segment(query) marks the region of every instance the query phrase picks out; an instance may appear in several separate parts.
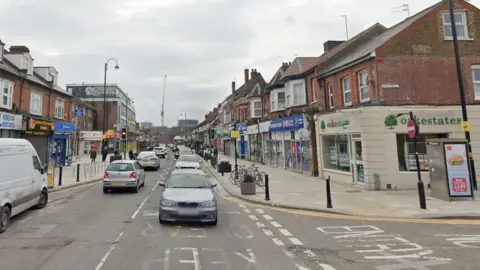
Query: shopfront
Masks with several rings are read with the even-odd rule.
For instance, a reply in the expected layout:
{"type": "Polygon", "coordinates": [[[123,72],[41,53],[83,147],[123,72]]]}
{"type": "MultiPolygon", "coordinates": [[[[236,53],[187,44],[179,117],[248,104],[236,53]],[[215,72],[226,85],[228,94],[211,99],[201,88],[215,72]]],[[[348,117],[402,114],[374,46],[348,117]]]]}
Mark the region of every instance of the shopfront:
{"type": "Polygon", "coordinates": [[[248,142],[247,125],[244,123],[238,123],[240,124],[236,124],[236,129],[240,134],[240,138],[233,140],[237,145],[237,151],[239,155],[240,158],[244,159],[249,155],[248,142]]]}
{"type": "Polygon", "coordinates": [[[52,158],[54,159],[54,167],[62,167],[66,165],[69,157],[72,153],[72,142],[71,137],[75,130],[75,126],[73,123],[61,122],[56,121],[54,124],[54,131],[51,137],[52,140],[50,146],[50,150],[52,154],[52,158]]]}
{"type": "Polygon", "coordinates": [[[79,150],[79,154],[88,154],[93,148],[93,150],[98,152],[101,150],[102,136],[102,132],[100,131],[80,131],[79,134],[79,139],[77,147],[79,150]]]}
{"type": "Polygon", "coordinates": [[[43,164],[47,164],[51,160],[50,157],[51,154],[49,150],[50,136],[53,132],[55,128],[54,122],[37,118],[31,118],[27,118],[25,131],[23,131],[21,137],[29,141],[33,145],[37,152],[43,164]]]}
{"type": "Polygon", "coordinates": [[[291,116],[272,120],[269,125],[270,134],[266,143],[266,159],[267,163],[273,166],[295,171],[308,173],[311,169],[312,159],[309,131],[305,123],[305,115],[296,115],[291,116]]]}
{"type": "Polygon", "coordinates": [[[417,139],[417,151],[419,155],[421,175],[425,183],[429,183],[428,168],[429,160],[426,154],[426,139],[433,138],[464,138],[460,125],[462,120],[460,106],[428,107],[414,106],[410,107],[370,107],[348,110],[332,114],[317,116],[318,141],[320,146],[319,157],[319,168],[323,177],[331,176],[332,181],[357,184],[367,189],[374,189],[375,176],[379,177],[382,189],[411,189],[416,188],[417,176],[413,141],[407,134],[408,111],[413,112],[420,126],[420,133],[417,139]]]}
{"type": "Polygon", "coordinates": [[[266,150],[267,150],[265,145],[269,136],[269,129],[270,121],[265,121],[267,122],[263,122],[248,126],[247,129],[249,149],[250,149],[248,159],[252,161],[259,162],[265,162],[266,154],[266,150]]]}
{"type": "Polygon", "coordinates": [[[0,112],[0,137],[3,138],[20,138],[21,134],[22,126],[23,115],[17,115],[9,113],[2,112],[1,114],[0,112]]]}

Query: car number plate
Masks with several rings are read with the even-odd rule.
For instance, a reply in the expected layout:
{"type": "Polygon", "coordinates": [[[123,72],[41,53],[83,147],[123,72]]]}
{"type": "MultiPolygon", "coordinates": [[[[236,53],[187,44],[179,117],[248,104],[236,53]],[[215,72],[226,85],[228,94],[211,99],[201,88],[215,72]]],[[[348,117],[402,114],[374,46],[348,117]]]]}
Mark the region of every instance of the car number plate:
{"type": "Polygon", "coordinates": [[[112,185],[117,186],[122,186],[126,184],[123,182],[111,182],[112,185]]]}
{"type": "Polygon", "coordinates": [[[179,209],[179,212],[177,212],[181,215],[193,215],[197,213],[197,211],[192,209],[179,209]]]}

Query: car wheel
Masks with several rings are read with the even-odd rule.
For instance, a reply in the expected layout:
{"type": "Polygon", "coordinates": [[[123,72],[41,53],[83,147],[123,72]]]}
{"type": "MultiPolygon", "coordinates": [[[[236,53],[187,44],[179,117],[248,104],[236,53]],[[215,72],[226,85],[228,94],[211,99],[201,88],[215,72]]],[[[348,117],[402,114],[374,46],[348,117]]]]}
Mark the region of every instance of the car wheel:
{"type": "Polygon", "coordinates": [[[138,181],[137,179],[136,186],[134,189],[134,193],[138,193],[139,191],[139,186],[138,181]]]}
{"type": "Polygon", "coordinates": [[[103,187],[105,188],[103,188],[103,193],[106,194],[108,193],[108,188],[103,187]]]}
{"type": "Polygon", "coordinates": [[[0,233],[4,233],[8,228],[10,224],[11,212],[10,208],[7,206],[3,206],[1,210],[0,211],[0,233]]]}
{"type": "Polygon", "coordinates": [[[48,194],[47,190],[42,190],[40,196],[38,203],[36,206],[36,209],[41,209],[45,208],[48,202],[48,194]]]}
{"type": "Polygon", "coordinates": [[[144,187],[145,185],[145,176],[142,181],[141,187],[144,187]]]}

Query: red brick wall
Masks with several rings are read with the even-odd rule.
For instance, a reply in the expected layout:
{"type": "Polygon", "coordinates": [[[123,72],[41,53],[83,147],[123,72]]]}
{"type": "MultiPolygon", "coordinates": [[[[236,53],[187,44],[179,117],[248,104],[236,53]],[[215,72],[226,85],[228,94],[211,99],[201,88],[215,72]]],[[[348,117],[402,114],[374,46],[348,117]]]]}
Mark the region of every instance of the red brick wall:
{"type": "MultiPolygon", "coordinates": [[[[106,129],[112,129],[114,124],[116,124],[117,119],[118,115],[117,114],[118,110],[117,105],[118,107],[117,102],[107,102],[107,122],[106,129]]],[[[103,101],[100,101],[96,102],[91,102],[92,106],[96,109],[96,117],[93,122],[96,122],[96,126],[98,130],[102,130],[103,128],[103,113],[104,109],[103,106],[103,101]]]]}
{"type": "Polygon", "coordinates": [[[316,104],[320,106],[322,107],[320,108],[325,108],[325,95],[323,87],[322,89],[319,82],[317,78],[316,70],[314,68],[313,72],[310,73],[306,75],[307,86],[308,100],[308,105],[312,104],[316,104]],[[316,98],[318,100],[314,101],[314,99],[312,85],[312,81],[314,81],[315,86],[316,98]]]}
{"type": "Polygon", "coordinates": [[[270,97],[269,93],[266,94],[265,93],[262,99],[263,99],[263,113],[262,117],[267,119],[270,113],[270,101],[269,97],[270,97]]]}

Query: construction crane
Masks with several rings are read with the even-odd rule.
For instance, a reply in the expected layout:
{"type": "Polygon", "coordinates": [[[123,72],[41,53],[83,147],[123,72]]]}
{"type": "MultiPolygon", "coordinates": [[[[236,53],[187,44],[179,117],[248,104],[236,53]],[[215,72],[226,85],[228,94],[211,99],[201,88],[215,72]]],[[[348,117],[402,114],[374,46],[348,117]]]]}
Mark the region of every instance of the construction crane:
{"type": "Polygon", "coordinates": [[[164,113],[165,99],[166,83],[167,74],[164,75],[164,79],[163,96],[161,112],[162,122],[162,127],[165,126],[165,117],[164,113]]]}

